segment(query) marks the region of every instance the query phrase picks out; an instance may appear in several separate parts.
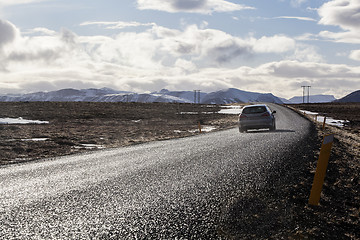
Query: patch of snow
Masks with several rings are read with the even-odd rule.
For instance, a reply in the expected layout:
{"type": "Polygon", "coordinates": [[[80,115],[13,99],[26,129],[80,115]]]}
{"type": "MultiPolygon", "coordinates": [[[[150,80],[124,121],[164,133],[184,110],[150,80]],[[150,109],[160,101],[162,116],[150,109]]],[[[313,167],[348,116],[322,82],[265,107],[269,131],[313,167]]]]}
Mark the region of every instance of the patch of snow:
{"type": "Polygon", "coordinates": [[[241,113],[243,108],[242,106],[221,106],[222,109],[217,113],[222,114],[235,114],[237,115],[241,113]]]}
{"type": "MultiPolygon", "coordinates": [[[[221,114],[232,114],[236,115],[240,114],[243,108],[242,106],[221,106],[222,109],[216,113],[221,114]]],[[[180,112],[181,115],[194,115],[199,114],[198,112],[180,112]]],[[[201,114],[212,114],[216,112],[214,112],[201,112],[201,114]]]]}
{"type": "MultiPolygon", "coordinates": [[[[210,132],[217,129],[215,128],[217,127],[212,126],[204,125],[202,126],[201,127],[201,131],[204,132],[210,132]]],[[[194,133],[199,132],[199,129],[195,129],[191,130],[188,130],[188,132],[194,133]]],[[[175,130],[174,129],[174,133],[180,133],[185,132],[187,131],[175,130]]]]}
{"type": "Polygon", "coordinates": [[[80,146],[76,146],[73,148],[82,149],[82,148],[89,149],[104,149],[106,148],[102,145],[92,144],[80,144],[80,146]]]}
{"type": "Polygon", "coordinates": [[[20,117],[18,118],[0,118],[0,124],[49,124],[49,122],[47,121],[31,120],[27,120],[20,117]]]}
{"type": "MultiPolygon", "coordinates": [[[[194,115],[199,114],[199,112],[180,112],[181,115],[194,115]]],[[[201,114],[212,114],[215,112],[201,112],[201,114]]]]}
{"type": "MultiPolygon", "coordinates": [[[[208,126],[205,125],[201,126],[201,131],[204,132],[210,132],[217,129],[215,128],[217,127],[212,126],[208,126]]],[[[189,132],[196,133],[194,132],[199,132],[199,129],[194,129],[196,130],[189,130],[189,132]]]]}
{"type": "Polygon", "coordinates": [[[211,126],[202,126],[201,129],[202,132],[210,132],[217,129],[215,128],[217,127],[211,126]]]}
{"type": "MultiPolygon", "coordinates": [[[[343,127],[347,124],[350,122],[346,120],[337,120],[330,117],[326,117],[326,124],[334,126],[343,127]]],[[[323,116],[319,115],[319,113],[303,110],[299,110],[302,112],[307,115],[313,115],[317,122],[323,123],[325,118],[325,116],[323,116]]]]}
{"type": "Polygon", "coordinates": [[[50,138],[33,138],[29,139],[21,139],[21,141],[45,141],[49,139],[50,138]]]}

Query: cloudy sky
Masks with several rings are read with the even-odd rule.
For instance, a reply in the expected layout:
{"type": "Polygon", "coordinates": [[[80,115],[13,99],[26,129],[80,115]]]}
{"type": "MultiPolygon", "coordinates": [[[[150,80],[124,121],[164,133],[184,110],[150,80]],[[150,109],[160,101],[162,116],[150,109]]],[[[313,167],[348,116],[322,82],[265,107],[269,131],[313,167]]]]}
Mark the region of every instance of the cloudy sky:
{"type": "Polygon", "coordinates": [[[280,97],[289,98],[296,95],[302,95],[301,85],[311,85],[312,94],[330,94],[341,97],[360,88],[360,0],[155,0],[0,0],[0,94],[42,91],[50,91],[65,88],[98,88],[107,87],[119,90],[142,92],[155,91],[164,88],[172,90],[189,90],[198,89],[208,92],[232,87],[247,91],[270,92],[280,97]]]}

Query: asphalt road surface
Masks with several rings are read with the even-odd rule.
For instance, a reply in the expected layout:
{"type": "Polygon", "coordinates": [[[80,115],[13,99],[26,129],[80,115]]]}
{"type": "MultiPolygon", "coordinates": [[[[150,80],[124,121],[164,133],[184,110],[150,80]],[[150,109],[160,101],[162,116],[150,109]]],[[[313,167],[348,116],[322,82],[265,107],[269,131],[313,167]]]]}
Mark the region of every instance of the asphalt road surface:
{"type": "Polygon", "coordinates": [[[259,131],[239,133],[238,128],[179,139],[155,142],[127,147],[18,165],[7,166],[0,168],[0,239],[225,239],[229,237],[226,231],[226,218],[231,215],[230,211],[239,198],[260,190],[267,185],[271,184],[268,179],[278,167],[286,165],[285,161],[291,160],[291,156],[300,150],[299,146],[309,133],[310,123],[292,111],[281,106],[271,105],[272,110],[277,110],[277,132],[259,131]]]}

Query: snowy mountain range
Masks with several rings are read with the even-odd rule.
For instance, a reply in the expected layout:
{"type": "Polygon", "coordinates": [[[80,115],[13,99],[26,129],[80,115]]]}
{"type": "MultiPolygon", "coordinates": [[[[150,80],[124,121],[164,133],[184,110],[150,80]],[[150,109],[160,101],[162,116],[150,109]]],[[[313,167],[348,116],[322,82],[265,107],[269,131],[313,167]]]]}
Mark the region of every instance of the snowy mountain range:
{"type": "Polygon", "coordinates": [[[283,104],[283,103],[279,98],[275,96],[270,93],[262,94],[264,93],[248,92],[233,88],[229,88],[229,89],[222,90],[214,92],[207,94],[203,97],[201,101],[202,103],[215,104],[225,104],[239,102],[267,102],[283,104]]]}
{"type": "MultiPolygon", "coordinates": [[[[166,89],[162,89],[161,91],[149,93],[139,93],[114,90],[109,88],[93,89],[83,89],[79,90],[70,88],[56,91],[46,92],[40,92],[17,95],[6,95],[0,96],[0,102],[49,101],[59,101],[57,102],[72,101],[101,102],[167,102],[190,103],[198,102],[198,94],[200,94],[200,102],[207,104],[225,104],[239,102],[268,102],[281,104],[286,103],[302,103],[303,99],[302,97],[295,97],[289,100],[277,97],[270,93],[261,93],[245,91],[233,88],[221,90],[209,93],[197,92],[196,99],[194,91],[170,91],[166,89]]],[[[310,96],[310,102],[330,102],[335,100],[334,96],[330,95],[316,95],[314,96],[310,96]]]]}
{"type": "Polygon", "coordinates": [[[56,101],[60,102],[67,101],[105,102],[168,102],[193,103],[198,101],[198,94],[200,94],[200,103],[217,104],[223,104],[239,102],[269,102],[282,104],[283,102],[278,98],[270,93],[262,94],[264,93],[248,92],[232,88],[218,91],[210,93],[198,92],[196,96],[196,101],[194,91],[171,91],[164,89],[158,92],[146,93],[141,94],[132,92],[118,91],[107,88],[103,88],[101,89],[84,89],[80,90],[72,89],[64,89],[56,91],[46,92],[41,92],[19,95],[10,95],[0,96],[0,102],[11,102],[18,101],[22,102],[27,101],[56,101]]]}

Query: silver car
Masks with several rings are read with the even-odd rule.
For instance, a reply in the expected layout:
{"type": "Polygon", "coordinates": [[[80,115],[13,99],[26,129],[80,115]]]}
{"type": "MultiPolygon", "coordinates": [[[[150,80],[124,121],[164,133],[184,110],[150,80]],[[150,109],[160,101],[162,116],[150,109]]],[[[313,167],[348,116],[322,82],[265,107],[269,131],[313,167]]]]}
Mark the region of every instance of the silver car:
{"type": "Polygon", "coordinates": [[[244,107],[241,114],[239,116],[239,130],[240,132],[244,132],[248,130],[249,129],[260,129],[267,128],[271,131],[274,131],[276,128],[275,118],[274,113],[276,113],[276,111],[271,111],[269,107],[267,105],[263,104],[259,104],[257,105],[249,105],[244,107]]]}

